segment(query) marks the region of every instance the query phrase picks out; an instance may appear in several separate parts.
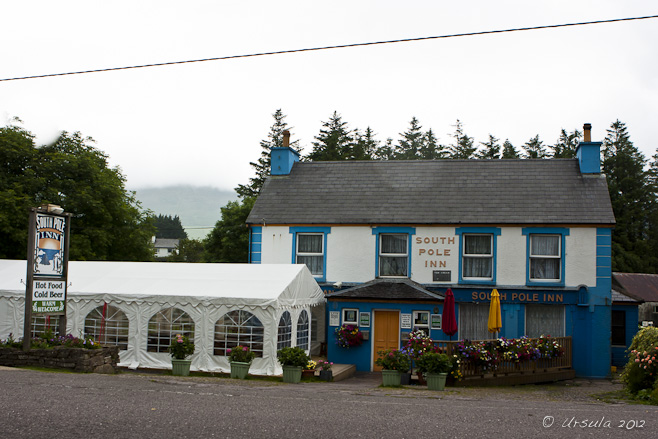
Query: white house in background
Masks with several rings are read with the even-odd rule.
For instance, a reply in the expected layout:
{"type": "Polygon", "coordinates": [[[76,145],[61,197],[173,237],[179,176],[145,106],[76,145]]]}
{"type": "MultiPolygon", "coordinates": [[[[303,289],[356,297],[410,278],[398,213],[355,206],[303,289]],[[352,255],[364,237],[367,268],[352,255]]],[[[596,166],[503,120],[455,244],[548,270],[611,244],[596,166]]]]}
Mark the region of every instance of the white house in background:
{"type": "Polygon", "coordinates": [[[181,240],[177,239],[157,238],[153,237],[154,251],[154,256],[157,258],[165,258],[172,255],[177,254],[177,249],[181,240]]]}

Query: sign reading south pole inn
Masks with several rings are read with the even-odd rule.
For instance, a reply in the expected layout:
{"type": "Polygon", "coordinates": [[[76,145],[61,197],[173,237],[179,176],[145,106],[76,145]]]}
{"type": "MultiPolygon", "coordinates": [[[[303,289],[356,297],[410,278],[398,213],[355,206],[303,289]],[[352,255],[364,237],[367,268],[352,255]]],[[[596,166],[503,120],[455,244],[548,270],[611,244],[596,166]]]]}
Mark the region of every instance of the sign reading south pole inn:
{"type": "Polygon", "coordinates": [[[63,314],[65,310],[66,293],[65,246],[67,237],[66,233],[66,217],[42,213],[36,213],[35,244],[33,258],[33,271],[34,279],[32,283],[32,314],[63,314]]]}

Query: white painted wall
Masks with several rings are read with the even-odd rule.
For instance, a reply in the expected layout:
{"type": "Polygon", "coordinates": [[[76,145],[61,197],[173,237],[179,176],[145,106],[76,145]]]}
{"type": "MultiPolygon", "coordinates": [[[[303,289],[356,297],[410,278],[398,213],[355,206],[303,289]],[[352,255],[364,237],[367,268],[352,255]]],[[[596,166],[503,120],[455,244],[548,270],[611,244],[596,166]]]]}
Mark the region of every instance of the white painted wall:
{"type": "MultiPolygon", "coordinates": [[[[376,246],[376,237],[369,226],[333,226],[327,240],[327,266],[326,281],[330,283],[339,282],[366,282],[375,278],[375,267],[377,263],[376,246]]],[[[413,237],[410,251],[412,280],[423,284],[448,285],[458,283],[459,255],[459,238],[455,233],[455,227],[416,227],[416,233],[413,237]],[[451,282],[433,282],[432,275],[434,270],[451,271],[451,282]]],[[[565,286],[596,285],[596,228],[570,228],[570,234],[565,237],[566,255],[565,286]]],[[[527,237],[522,234],[522,227],[501,227],[501,233],[497,238],[497,285],[512,286],[521,286],[526,284],[526,268],[527,264],[526,243],[527,237]]],[[[292,237],[287,226],[264,226],[262,238],[262,263],[287,264],[292,262],[292,237]]]]}

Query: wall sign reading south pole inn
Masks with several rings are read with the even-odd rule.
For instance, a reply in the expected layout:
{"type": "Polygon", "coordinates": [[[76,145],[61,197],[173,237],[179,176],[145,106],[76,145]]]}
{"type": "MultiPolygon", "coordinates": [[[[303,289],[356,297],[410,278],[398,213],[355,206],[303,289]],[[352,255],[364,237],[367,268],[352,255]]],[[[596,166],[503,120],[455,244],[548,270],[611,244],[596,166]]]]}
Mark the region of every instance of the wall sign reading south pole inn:
{"type": "Polygon", "coordinates": [[[64,276],[64,252],[66,236],[66,217],[52,215],[41,213],[36,213],[36,227],[34,255],[34,276],[60,277],[64,276]]]}

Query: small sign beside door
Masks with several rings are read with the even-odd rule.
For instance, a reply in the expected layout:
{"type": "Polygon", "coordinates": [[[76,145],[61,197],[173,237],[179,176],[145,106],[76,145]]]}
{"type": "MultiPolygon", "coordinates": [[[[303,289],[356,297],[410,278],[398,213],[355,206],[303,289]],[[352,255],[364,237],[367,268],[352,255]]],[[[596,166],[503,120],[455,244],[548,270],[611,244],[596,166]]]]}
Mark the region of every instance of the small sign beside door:
{"type": "Polygon", "coordinates": [[[401,314],[401,329],[411,329],[412,327],[412,314],[401,314]]]}

